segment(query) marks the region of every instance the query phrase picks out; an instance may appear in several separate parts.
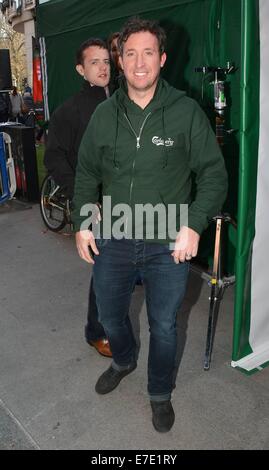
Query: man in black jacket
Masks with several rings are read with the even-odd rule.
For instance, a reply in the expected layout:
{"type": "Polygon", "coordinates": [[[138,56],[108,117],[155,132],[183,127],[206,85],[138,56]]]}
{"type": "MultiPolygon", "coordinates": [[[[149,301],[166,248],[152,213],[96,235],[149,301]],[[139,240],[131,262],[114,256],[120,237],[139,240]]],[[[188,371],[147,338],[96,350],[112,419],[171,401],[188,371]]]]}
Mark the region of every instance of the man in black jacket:
{"type": "MultiPolygon", "coordinates": [[[[68,198],[72,199],[74,188],[75,172],[77,163],[78,151],[81,140],[90,119],[98,104],[105,100],[109,96],[108,85],[110,78],[110,67],[109,54],[105,42],[100,39],[92,38],[83,43],[79,48],[76,55],[76,71],[85,79],[85,83],[79,93],[70,98],[57,108],[53,114],[50,121],[48,137],[44,161],[49,173],[53,176],[57,184],[61,186],[64,192],[68,198]]],[[[91,281],[89,293],[88,315],[85,330],[86,341],[92,346],[94,346],[99,353],[105,356],[111,357],[110,347],[103,328],[98,319],[98,314],[92,281],[91,281]]]]}

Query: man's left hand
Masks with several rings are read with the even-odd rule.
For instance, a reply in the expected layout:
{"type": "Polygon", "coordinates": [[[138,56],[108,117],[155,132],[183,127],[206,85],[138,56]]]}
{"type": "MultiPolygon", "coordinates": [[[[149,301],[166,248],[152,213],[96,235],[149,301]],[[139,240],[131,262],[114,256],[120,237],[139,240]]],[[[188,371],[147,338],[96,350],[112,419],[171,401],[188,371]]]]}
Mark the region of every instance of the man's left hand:
{"type": "Polygon", "coordinates": [[[171,255],[174,257],[175,263],[189,261],[197,255],[199,242],[200,238],[200,235],[192,229],[186,226],[182,226],[177,236],[175,243],[175,248],[171,255]]]}

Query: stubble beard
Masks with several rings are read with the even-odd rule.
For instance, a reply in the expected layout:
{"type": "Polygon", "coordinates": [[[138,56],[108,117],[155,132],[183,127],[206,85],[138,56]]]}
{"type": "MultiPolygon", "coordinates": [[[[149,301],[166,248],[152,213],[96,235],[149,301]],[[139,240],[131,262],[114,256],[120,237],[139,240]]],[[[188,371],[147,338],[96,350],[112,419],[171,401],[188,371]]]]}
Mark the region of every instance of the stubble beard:
{"type": "Polygon", "coordinates": [[[145,93],[151,89],[153,89],[153,93],[154,93],[156,88],[159,77],[159,74],[154,80],[150,81],[142,87],[139,86],[134,83],[136,82],[129,82],[127,79],[128,88],[132,90],[137,93],[145,93]]]}

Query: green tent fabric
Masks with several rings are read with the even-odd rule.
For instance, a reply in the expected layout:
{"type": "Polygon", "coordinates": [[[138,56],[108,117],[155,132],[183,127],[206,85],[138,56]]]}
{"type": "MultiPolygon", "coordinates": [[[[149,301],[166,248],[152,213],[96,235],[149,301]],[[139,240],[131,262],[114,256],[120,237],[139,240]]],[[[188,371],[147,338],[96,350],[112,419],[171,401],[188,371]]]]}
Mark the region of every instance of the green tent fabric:
{"type": "MultiPolygon", "coordinates": [[[[147,0],[128,0],[124,2],[117,0],[100,1],[96,0],[87,1],[75,0],[52,0],[47,3],[40,5],[37,10],[37,23],[38,35],[46,39],[47,64],[49,84],[49,103],[51,111],[68,96],[75,92],[78,88],[80,79],[74,71],[74,58],[75,52],[81,42],[92,36],[107,38],[111,33],[120,29],[126,19],[134,14],[138,14],[144,17],[157,19],[166,30],[168,39],[167,43],[168,59],[163,75],[175,86],[183,88],[191,95],[201,100],[201,76],[194,73],[195,67],[202,65],[214,65],[225,66],[227,60],[239,63],[240,57],[240,4],[231,0],[165,0],[161,1],[147,0]]],[[[237,124],[238,122],[238,87],[232,98],[236,105],[232,108],[237,110],[237,124]]],[[[235,79],[239,87],[239,80],[238,75],[235,79]]]]}
{"type": "Polygon", "coordinates": [[[256,179],[252,177],[257,174],[257,158],[250,158],[258,153],[259,97],[259,45],[258,2],[247,1],[242,3],[242,63],[241,86],[241,104],[240,143],[241,156],[239,172],[243,175],[239,182],[239,201],[240,223],[238,230],[237,259],[237,286],[236,309],[238,313],[235,318],[234,355],[236,359],[252,352],[248,341],[250,322],[251,263],[252,247],[255,227],[256,179]]]}
{"type": "Polygon", "coordinates": [[[269,365],[269,330],[267,294],[269,254],[267,247],[269,235],[268,210],[269,165],[268,160],[268,111],[269,61],[268,56],[269,34],[269,0],[252,1],[248,0],[242,4],[242,39],[241,112],[240,141],[240,175],[238,217],[239,223],[236,268],[237,281],[236,292],[234,337],[233,357],[232,366],[239,368],[247,373],[252,373],[269,365]]]}
{"type": "Polygon", "coordinates": [[[197,0],[166,0],[162,1],[150,0],[139,0],[135,1],[131,0],[122,2],[122,0],[89,0],[50,0],[50,2],[41,6],[38,11],[39,33],[45,36],[56,36],[64,33],[68,33],[85,28],[87,29],[99,24],[103,27],[107,23],[117,22],[120,20],[124,21],[127,17],[139,14],[165,12],[176,6],[197,3],[197,0]]]}

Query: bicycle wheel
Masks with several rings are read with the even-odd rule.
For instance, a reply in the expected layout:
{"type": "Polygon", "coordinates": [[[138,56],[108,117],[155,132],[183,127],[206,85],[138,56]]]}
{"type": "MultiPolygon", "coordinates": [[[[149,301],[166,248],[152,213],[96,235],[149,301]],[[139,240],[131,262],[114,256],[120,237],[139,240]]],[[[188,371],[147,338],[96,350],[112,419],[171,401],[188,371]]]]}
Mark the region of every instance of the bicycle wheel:
{"type": "Polygon", "coordinates": [[[41,190],[40,209],[42,218],[46,226],[52,231],[57,232],[64,228],[67,222],[67,217],[66,213],[67,207],[67,199],[62,194],[59,187],[55,182],[52,176],[47,175],[42,183],[41,190]]]}

